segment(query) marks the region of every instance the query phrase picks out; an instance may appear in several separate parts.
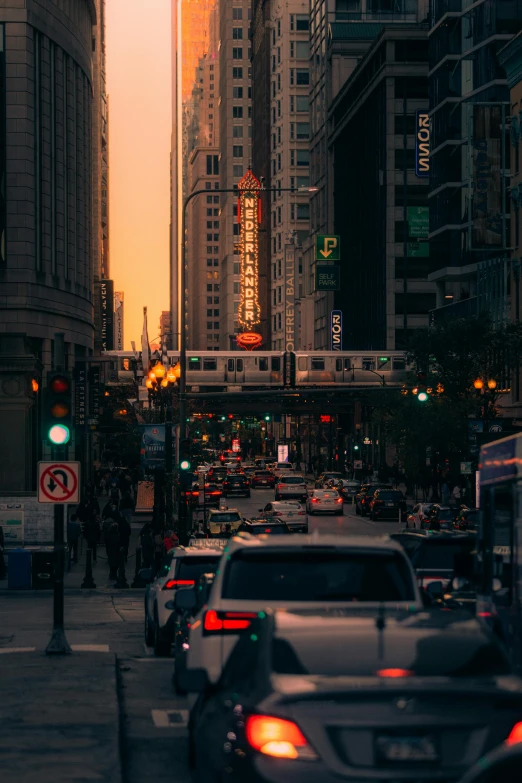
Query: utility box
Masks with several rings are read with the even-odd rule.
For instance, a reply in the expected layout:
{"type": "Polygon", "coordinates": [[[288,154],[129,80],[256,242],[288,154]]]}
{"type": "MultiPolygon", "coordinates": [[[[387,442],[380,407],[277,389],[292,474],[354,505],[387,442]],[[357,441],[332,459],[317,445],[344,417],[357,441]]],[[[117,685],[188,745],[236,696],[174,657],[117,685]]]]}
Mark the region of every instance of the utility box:
{"type": "Polygon", "coordinates": [[[31,552],[22,548],[18,548],[9,551],[8,562],[8,589],[19,590],[31,588],[31,552]]]}
{"type": "Polygon", "coordinates": [[[50,547],[43,547],[32,551],[32,565],[31,569],[32,577],[32,585],[33,589],[51,589],[53,586],[54,560],[54,550],[50,547]]]}

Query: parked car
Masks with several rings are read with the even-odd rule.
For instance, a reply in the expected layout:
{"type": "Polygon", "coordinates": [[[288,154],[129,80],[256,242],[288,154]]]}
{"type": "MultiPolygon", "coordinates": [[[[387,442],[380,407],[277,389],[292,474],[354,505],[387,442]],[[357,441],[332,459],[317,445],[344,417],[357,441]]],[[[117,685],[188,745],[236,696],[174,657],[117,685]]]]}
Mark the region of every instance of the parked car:
{"type": "Polygon", "coordinates": [[[250,483],[247,477],[243,474],[236,474],[230,473],[225,479],[222,484],[222,492],[224,497],[227,497],[231,495],[242,495],[248,498],[250,497],[250,483]]]}
{"type": "Polygon", "coordinates": [[[397,522],[406,521],[407,511],[406,500],[402,492],[398,490],[388,489],[376,489],[369,503],[369,516],[371,520],[375,521],[383,519],[391,519],[397,522]]]}
{"type": "Polygon", "coordinates": [[[340,472],[330,471],[326,471],[321,474],[315,481],[315,488],[322,488],[331,486],[331,482],[336,483],[343,478],[344,474],[340,472]]]}
{"type": "Polygon", "coordinates": [[[276,518],[287,524],[291,532],[297,532],[308,533],[308,519],[305,508],[297,501],[288,500],[286,501],[275,501],[267,504],[264,508],[259,510],[265,518],[270,520],[276,518]]]}
{"type": "Polygon", "coordinates": [[[357,494],[360,490],[360,482],[356,480],[346,479],[340,479],[335,485],[338,491],[344,502],[353,502],[357,494]]]}
{"type": "Polygon", "coordinates": [[[280,475],[275,485],[275,500],[294,499],[305,500],[307,496],[307,485],[304,476],[293,473],[291,474],[284,474],[280,475]]]}
{"type": "Polygon", "coordinates": [[[256,470],[251,479],[251,488],[274,488],[276,479],[274,475],[271,471],[263,469],[256,469],[256,470]]]}
{"type": "MultiPolygon", "coordinates": [[[[238,783],[326,783],[372,781],[380,783],[454,781],[485,753],[503,744],[519,730],[522,713],[522,687],[499,640],[477,620],[452,613],[390,613],[381,624],[375,616],[341,611],[286,611],[255,618],[248,631],[236,643],[216,685],[209,691],[211,678],[206,667],[193,668],[191,659],[183,679],[187,690],[194,695],[205,692],[190,715],[189,744],[197,781],[216,781],[229,777],[238,783]]],[[[507,783],[501,775],[487,783],[507,783]]]]}
{"type": "MultiPolygon", "coordinates": [[[[419,531],[403,531],[391,534],[391,538],[402,545],[411,561],[419,582],[420,587],[426,587],[431,583],[435,582],[439,583],[442,591],[448,586],[454,576],[467,576],[459,572],[463,555],[468,556],[476,549],[476,538],[473,534],[469,535],[457,533],[435,533],[426,535],[419,531]]],[[[463,561],[467,563],[467,557],[463,561]]]]}
{"type": "Polygon", "coordinates": [[[315,489],[310,492],[306,502],[306,507],[308,514],[313,515],[324,513],[332,513],[335,515],[343,515],[343,499],[335,489],[315,489]]]}
{"type": "Polygon", "coordinates": [[[369,505],[374,493],[378,489],[392,489],[391,484],[373,484],[368,483],[361,485],[360,491],[356,494],[355,503],[355,509],[357,515],[367,516],[369,512],[369,505]]]}
{"type": "Polygon", "coordinates": [[[146,588],[144,603],[145,607],[145,616],[144,635],[146,645],[153,647],[156,656],[165,656],[169,654],[174,636],[173,598],[176,591],[182,587],[193,586],[196,580],[202,573],[215,571],[223,550],[216,548],[177,547],[166,554],[157,574],[153,579],[151,569],[144,569],[140,572],[145,579],[151,580],[146,588]]]}

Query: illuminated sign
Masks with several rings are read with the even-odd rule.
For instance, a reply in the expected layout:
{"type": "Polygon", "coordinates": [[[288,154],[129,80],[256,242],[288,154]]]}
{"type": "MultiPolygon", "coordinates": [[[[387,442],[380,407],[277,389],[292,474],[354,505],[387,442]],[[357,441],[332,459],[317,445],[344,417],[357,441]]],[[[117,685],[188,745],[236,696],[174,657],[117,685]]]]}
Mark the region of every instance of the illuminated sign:
{"type": "Polygon", "coordinates": [[[124,292],[120,291],[114,293],[114,338],[115,350],[123,350],[124,309],[124,292]]]}
{"type": "Polygon", "coordinates": [[[293,246],[290,246],[285,249],[285,351],[290,352],[295,351],[295,250],[293,246]]]}
{"type": "Polygon", "coordinates": [[[249,170],[239,183],[238,216],[241,228],[240,235],[240,299],[238,313],[238,323],[247,332],[254,331],[254,327],[261,322],[258,287],[258,271],[259,249],[258,243],[259,225],[261,218],[261,204],[259,194],[261,187],[259,180],[249,170]]]}
{"type": "Polygon", "coordinates": [[[426,110],[417,110],[416,114],[415,143],[415,171],[417,177],[429,177],[430,173],[430,163],[429,159],[430,147],[430,119],[426,110]]]}
{"type": "Polygon", "coordinates": [[[334,310],[331,313],[331,351],[342,351],[342,311],[334,310]]]}
{"type": "Polygon", "coordinates": [[[262,337],[260,334],[253,332],[244,332],[236,336],[236,340],[239,346],[247,350],[252,350],[262,344],[262,337]]]}

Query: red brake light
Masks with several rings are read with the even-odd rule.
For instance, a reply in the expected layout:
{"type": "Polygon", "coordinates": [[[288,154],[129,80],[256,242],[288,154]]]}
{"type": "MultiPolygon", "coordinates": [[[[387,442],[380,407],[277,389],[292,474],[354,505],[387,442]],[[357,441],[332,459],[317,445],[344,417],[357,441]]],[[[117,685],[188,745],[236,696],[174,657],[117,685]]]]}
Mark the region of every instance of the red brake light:
{"type": "Polygon", "coordinates": [[[298,512],[298,515],[304,515],[307,513],[303,510],[302,510],[298,512]]]}
{"type": "Polygon", "coordinates": [[[317,498],[313,497],[315,498],[312,498],[312,502],[315,503],[317,502],[317,498]]]}
{"type": "Polygon", "coordinates": [[[335,501],[338,503],[342,503],[343,501],[343,499],[341,498],[339,498],[335,501]]]}
{"type": "Polygon", "coordinates": [[[228,631],[234,631],[245,630],[249,628],[251,624],[251,620],[257,617],[256,612],[218,612],[214,610],[208,610],[205,615],[204,624],[204,633],[216,633],[228,631]]]}
{"type": "Polygon", "coordinates": [[[506,745],[513,745],[522,742],[522,722],[517,722],[514,726],[505,742],[506,745]]]}
{"type": "Polygon", "coordinates": [[[317,758],[298,726],[291,721],[264,715],[247,716],[245,729],[247,741],[252,748],[266,755],[274,757],[291,759],[302,758],[313,759],[317,758]]]}
{"type": "Polygon", "coordinates": [[[402,678],[406,677],[413,676],[414,672],[410,670],[399,668],[387,668],[376,671],[376,676],[386,678],[402,678]]]}
{"type": "Polygon", "coordinates": [[[194,580],[177,580],[171,579],[166,582],[163,588],[168,590],[180,587],[187,587],[194,586],[195,582],[194,580]]]}

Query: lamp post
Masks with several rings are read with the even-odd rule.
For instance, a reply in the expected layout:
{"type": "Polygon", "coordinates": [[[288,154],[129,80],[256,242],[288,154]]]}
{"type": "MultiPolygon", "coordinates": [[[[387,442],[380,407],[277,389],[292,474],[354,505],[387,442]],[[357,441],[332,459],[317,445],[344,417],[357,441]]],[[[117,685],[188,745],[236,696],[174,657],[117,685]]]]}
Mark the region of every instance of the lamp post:
{"type": "Polygon", "coordinates": [[[492,403],[497,387],[497,381],[491,377],[486,381],[481,378],[476,378],[473,385],[478,394],[482,397],[482,410],[484,429],[486,429],[488,421],[489,406],[490,400],[488,397],[488,392],[492,403]]]}
{"type": "MultiPolygon", "coordinates": [[[[180,336],[179,340],[180,356],[180,435],[180,441],[186,438],[187,403],[186,398],[186,357],[187,345],[186,324],[187,320],[186,303],[187,267],[185,262],[186,248],[187,208],[190,202],[199,195],[213,193],[239,193],[238,187],[214,189],[210,191],[206,189],[199,189],[188,195],[183,202],[180,251],[181,256],[178,261],[181,266],[181,275],[179,276],[181,284],[180,317],[180,336]]],[[[317,188],[262,188],[259,193],[267,192],[276,193],[286,192],[298,194],[316,192],[317,188]]],[[[179,523],[181,532],[186,533],[186,501],[184,492],[179,495],[179,523]]]]}

